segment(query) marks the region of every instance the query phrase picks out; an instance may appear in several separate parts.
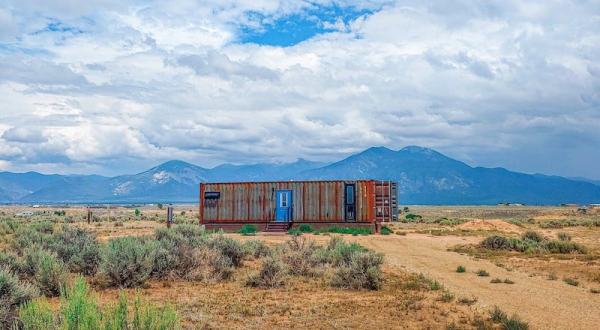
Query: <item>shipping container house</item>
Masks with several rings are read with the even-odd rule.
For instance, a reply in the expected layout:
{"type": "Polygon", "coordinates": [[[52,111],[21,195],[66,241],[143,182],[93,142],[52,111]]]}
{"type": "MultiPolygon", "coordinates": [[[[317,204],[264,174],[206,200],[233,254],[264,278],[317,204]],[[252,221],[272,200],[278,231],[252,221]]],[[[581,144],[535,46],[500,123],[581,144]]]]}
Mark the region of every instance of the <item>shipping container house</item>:
{"type": "Polygon", "coordinates": [[[297,181],[261,182],[200,183],[199,216],[201,224],[208,229],[218,228],[230,231],[237,230],[245,224],[252,224],[257,226],[259,230],[286,230],[304,223],[309,224],[314,228],[333,226],[371,227],[376,231],[379,223],[393,220],[397,213],[397,186],[395,182],[371,180],[338,180],[334,181],[297,181]]]}

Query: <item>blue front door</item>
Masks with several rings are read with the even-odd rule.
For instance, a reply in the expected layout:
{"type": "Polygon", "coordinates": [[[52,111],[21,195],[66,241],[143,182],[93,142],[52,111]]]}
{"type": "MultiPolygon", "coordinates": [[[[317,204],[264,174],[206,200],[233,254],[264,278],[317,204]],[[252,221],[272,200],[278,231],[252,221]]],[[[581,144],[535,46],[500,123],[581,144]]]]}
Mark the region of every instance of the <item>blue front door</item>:
{"type": "Polygon", "coordinates": [[[276,222],[288,222],[292,220],[292,190],[276,190],[276,222]]]}

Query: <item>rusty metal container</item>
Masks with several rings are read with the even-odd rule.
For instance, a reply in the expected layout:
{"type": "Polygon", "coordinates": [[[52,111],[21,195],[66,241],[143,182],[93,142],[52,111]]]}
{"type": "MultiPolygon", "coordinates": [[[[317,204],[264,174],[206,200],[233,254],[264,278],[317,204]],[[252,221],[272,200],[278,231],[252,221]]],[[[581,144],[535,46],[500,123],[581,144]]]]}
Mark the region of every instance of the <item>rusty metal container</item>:
{"type": "Polygon", "coordinates": [[[396,183],[388,181],[362,180],[341,180],[337,181],[303,181],[257,182],[200,183],[199,215],[201,224],[227,223],[232,224],[261,224],[273,222],[296,223],[370,223],[378,221],[390,221],[396,213],[397,203],[396,183]]]}

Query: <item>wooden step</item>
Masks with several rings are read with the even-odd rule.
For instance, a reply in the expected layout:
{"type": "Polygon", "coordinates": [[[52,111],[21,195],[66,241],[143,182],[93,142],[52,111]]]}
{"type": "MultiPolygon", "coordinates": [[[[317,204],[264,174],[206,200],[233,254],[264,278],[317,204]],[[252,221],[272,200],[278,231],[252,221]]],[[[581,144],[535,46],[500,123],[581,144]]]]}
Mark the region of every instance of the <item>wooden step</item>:
{"type": "Polygon", "coordinates": [[[266,227],[266,231],[269,232],[287,232],[289,228],[290,224],[286,222],[275,222],[273,223],[268,223],[266,227]]]}

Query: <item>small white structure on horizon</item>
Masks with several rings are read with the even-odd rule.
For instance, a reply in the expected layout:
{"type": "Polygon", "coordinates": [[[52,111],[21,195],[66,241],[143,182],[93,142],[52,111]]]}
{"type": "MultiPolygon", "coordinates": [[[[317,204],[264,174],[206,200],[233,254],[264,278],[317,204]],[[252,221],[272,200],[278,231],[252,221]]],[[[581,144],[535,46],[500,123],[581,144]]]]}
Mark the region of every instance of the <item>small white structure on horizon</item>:
{"type": "Polygon", "coordinates": [[[15,216],[20,217],[29,217],[34,215],[34,213],[30,211],[25,211],[17,213],[16,212],[15,216]]]}

